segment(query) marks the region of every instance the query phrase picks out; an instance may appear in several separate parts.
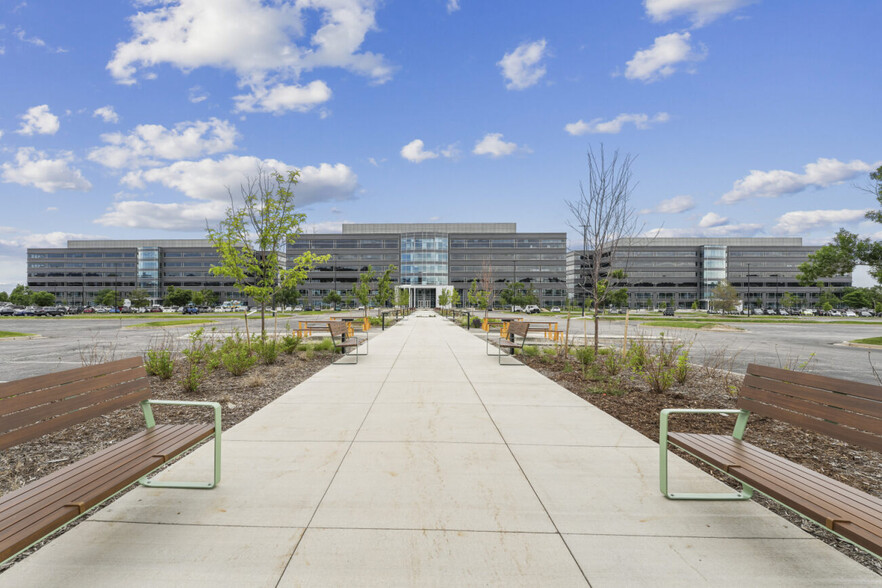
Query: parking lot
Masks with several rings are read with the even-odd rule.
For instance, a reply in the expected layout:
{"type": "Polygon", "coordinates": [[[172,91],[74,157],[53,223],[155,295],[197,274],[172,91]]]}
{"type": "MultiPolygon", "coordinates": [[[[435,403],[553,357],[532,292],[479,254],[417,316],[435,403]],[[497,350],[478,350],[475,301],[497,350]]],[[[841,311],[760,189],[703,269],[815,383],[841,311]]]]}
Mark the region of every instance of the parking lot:
{"type": "MultiPolygon", "coordinates": [[[[882,351],[842,346],[843,341],[882,335],[882,324],[837,324],[829,320],[806,320],[799,323],[741,323],[736,325],[744,331],[725,332],[669,327],[648,327],[640,325],[641,321],[658,317],[639,317],[630,321],[628,335],[632,337],[642,334],[657,336],[661,333],[690,344],[692,361],[699,364],[707,358],[723,356],[733,357],[732,370],[742,373],[750,362],[774,366],[793,367],[808,362],[807,368],[812,372],[869,383],[878,383],[871,367],[871,361],[882,371],[882,351]]],[[[0,320],[0,330],[36,334],[34,339],[0,338],[0,382],[81,366],[84,358],[91,362],[138,355],[163,338],[172,338],[180,347],[185,344],[187,334],[201,326],[227,332],[237,329],[244,332],[244,321],[239,315],[218,314],[199,316],[215,322],[206,324],[159,328],[129,328],[133,325],[150,320],[187,320],[160,315],[122,315],[118,318],[25,318],[5,317],[0,320]]],[[[600,333],[604,344],[619,344],[626,328],[623,320],[601,320],[600,333]]],[[[589,341],[593,334],[592,322],[574,318],[571,322],[571,336],[581,338],[586,331],[589,341]]],[[[278,318],[278,330],[296,329],[298,319],[322,319],[323,315],[293,316],[278,318]]],[[[540,320],[557,320],[562,331],[565,327],[566,317],[544,317],[540,320]]],[[[253,333],[260,323],[252,317],[248,322],[253,333]]],[[[505,317],[509,313],[492,313],[505,317]]]]}

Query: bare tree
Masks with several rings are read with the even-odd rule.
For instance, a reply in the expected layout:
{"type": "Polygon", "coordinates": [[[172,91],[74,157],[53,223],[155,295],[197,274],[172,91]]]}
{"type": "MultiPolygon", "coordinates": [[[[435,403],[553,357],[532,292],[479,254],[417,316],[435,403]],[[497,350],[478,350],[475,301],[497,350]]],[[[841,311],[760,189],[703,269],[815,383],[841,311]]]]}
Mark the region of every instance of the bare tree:
{"type": "Polygon", "coordinates": [[[623,266],[613,267],[620,244],[637,235],[639,231],[635,211],[630,204],[630,196],[636,186],[631,169],[634,159],[629,153],[621,157],[617,150],[608,159],[601,143],[599,155],[589,148],[587,155],[589,173],[588,184],[580,183],[580,198],[566,203],[571,215],[567,225],[583,236],[583,263],[587,263],[587,274],[582,286],[584,290],[590,290],[593,301],[594,317],[594,350],[599,348],[598,322],[600,310],[619,282],[625,279],[626,275],[623,266]]]}
{"type": "Polygon", "coordinates": [[[480,279],[481,292],[479,294],[483,307],[485,311],[483,319],[488,320],[489,312],[493,305],[495,297],[495,293],[493,277],[492,266],[485,260],[482,265],[482,271],[480,279]]]}

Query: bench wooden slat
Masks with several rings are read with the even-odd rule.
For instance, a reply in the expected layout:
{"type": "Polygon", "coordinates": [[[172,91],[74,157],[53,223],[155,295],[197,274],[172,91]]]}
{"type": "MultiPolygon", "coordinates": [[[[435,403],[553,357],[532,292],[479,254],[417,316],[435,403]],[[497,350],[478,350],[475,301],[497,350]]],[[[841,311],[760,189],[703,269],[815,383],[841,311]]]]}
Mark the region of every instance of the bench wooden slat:
{"type": "MultiPolygon", "coordinates": [[[[81,460],[70,465],[9,494],[0,499],[0,521],[22,508],[39,508],[62,497],[67,501],[71,495],[79,492],[79,498],[88,495],[90,485],[96,486],[143,459],[144,454],[162,460],[162,455],[169,456],[179,444],[186,443],[194,437],[200,440],[206,436],[208,425],[161,425],[130,437],[125,444],[121,443],[107,448],[91,456],[89,460],[81,460]]],[[[0,522],[0,531],[5,528],[0,522]]]]}
{"type": "Polygon", "coordinates": [[[877,418],[882,420],[882,402],[817,388],[811,388],[789,382],[758,377],[750,373],[745,376],[739,396],[753,398],[753,390],[760,390],[775,394],[798,398],[823,405],[842,409],[877,418]]]}
{"type": "Polygon", "coordinates": [[[824,506],[830,513],[847,512],[849,517],[863,521],[864,526],[876,526],[882,535],[882,530],[876,521],[882,520],[882,500],[815,471],[790,461],[751,444],[725,435],[711,435],[676,433],[674,443],[678,446],[703,453],[702,457],[720,467],[727,465],[736,465],[740,468],[736,474],[740,479],[747,470],[766,480],[765,485],[787,487],[792,494],[824,506]]]}
{"type": "Polygon", "coordinates": [[[727,436],[679,433],[670,436],[672,443],[720,468],[778,501],[796,510],[821,525],[829,527],[827,521],[845,521],[833,524],[832,529],[854,540],[841,529],[846,523],[852,534],[861,539],[861,545],[877,554],[882,554],[882,529],[879,525],[882,501],[868,494],[749,444],[727,436]]]}
{"type": "MultiPolygon", "coordinates": [[[[110,402],[119,397],[126,397],[141,391],[146,395],[149,391],[149,386],[146,379],[141,380],[131,380],[48,404],[44,404],[28,410],[19,411],[12,414],[0,417],[0,430],[4,435],[23,427],[78,411],[92,406],[110,402]]],[[[125,406],[131,406],[130,402],[125,406]]]]}
{"type": "Polygon", "coordinates": [[[89,463],[77,462],[55,473],[53,485],[47,485],[42,479],[32,486],[26,486],[0,499],[2,503],[14,503],[14,509],[4,509],[1,521],[4,526],[0,540],[0,560],[5,559],[51,531],[80,515],[80,507],[71,507],[66,505],[81,503],[83,509],[90,509],[173,457],[214,433],[211,425],[160,425],[138,435],[129,443],[112,446],[93,455],[89,463]],[[102,467],[96,471],[97,463],[102,467]]]}
{"type": "MultiPolygon", "coordinates": [[[[70,398],[106,388],[106,387],[138,379],[146,379],[146,370],[140,365],[136,367],[123,370],[118,370],[88,379],[83,379],[60,386],[46,387],[0,400],[0,417],[6,416],[22,411],[32,410],[50,403],[58,403],[70,398]]],[[[7,430],[0,426],[0,431],[7,430]]]]}
{"type": "Polygon", "coordinates": [[[139,357],[133,357],[106,363],[69,370],[7,382],[0,384],[0,399],[7,398],[47,388],[58,386],[80,380],[99,376],[109,372],[135,368],[141,365],[144,361],[139,357]]]}
{"type": "Polygon", "coordinates": [[[809,402],[798,397],[793,397],[757,389],[745,385],[740,389],[742,394],[751,401],[769,405],[803,415],[827,421],[836,424],[854,428],[865,432],[882,431],[882,420],[836,407],[809,402]]]}
{"type": "Polygon", "coordinates": [[[748,364],[747,373],[757,376],[774,380],[780,380],[807,387],[824,389],[879,402],[882,402],[882,387],[874,385],[828,377],[816,374],[811,374],[756,364],[748,364]]]}
{"type": "Polygon", "coordinates": [[[768,416],[790,423],[799,427],[815,431],[851,443],[882,452],[882,437],[856,430],[847,428],[831,422],[795,413],[748,399],[739,399],[739,408],[768,416]]]}
{"type": "Polygon", "coordinates": [[[149,389],[144,388],[127,395],[116,397],[110,401],[95,405],[26,427],[20,428],[0,436],[0,449],[5,449],[21,443],[64,428],[74,424],[80,423],[95,417],[120,408],[129,407],[149,397],[149,389]]]}

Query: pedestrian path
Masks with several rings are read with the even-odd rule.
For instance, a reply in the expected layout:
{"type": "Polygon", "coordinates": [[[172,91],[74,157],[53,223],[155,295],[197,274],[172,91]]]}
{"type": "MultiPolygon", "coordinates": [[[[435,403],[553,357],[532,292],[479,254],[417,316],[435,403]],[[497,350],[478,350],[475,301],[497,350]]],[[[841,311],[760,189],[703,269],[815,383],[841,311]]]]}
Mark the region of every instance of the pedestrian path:
{"type": "MultiPolygon", "coordinates": [[[[525,366],[501,366],[485,353],[484,341],[430,312],[420,312],[371,339],[370,354],[354,365],[331,365],[223,435],[223,482],[213,491],[137,488],[0,576],[0,586],[384,586],[846,586],[879,585],[881,578],[753,502],[669,502],[658,493],[658,445],[525,366]]],[[[673,483],[697,492],[718,491],[722,484],[681,460],[670,463],[673,483]]],[[[161,476],[197,480],[208,475],[211,447],[203,447],[173,466],[161,476]]]]}

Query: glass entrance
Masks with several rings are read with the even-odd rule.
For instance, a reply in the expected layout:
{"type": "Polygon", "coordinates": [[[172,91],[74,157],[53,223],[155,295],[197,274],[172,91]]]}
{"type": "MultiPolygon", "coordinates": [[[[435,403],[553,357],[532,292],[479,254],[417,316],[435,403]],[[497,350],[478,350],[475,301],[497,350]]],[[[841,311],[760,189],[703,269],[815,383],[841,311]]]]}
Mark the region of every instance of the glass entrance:
{"type": "Polygon", "coordinates": [[[435,288],[413,288],[412,291],[413,301],[413,305],[418,308],[434,308],[436,305],[436,292],[435,288]]]}

